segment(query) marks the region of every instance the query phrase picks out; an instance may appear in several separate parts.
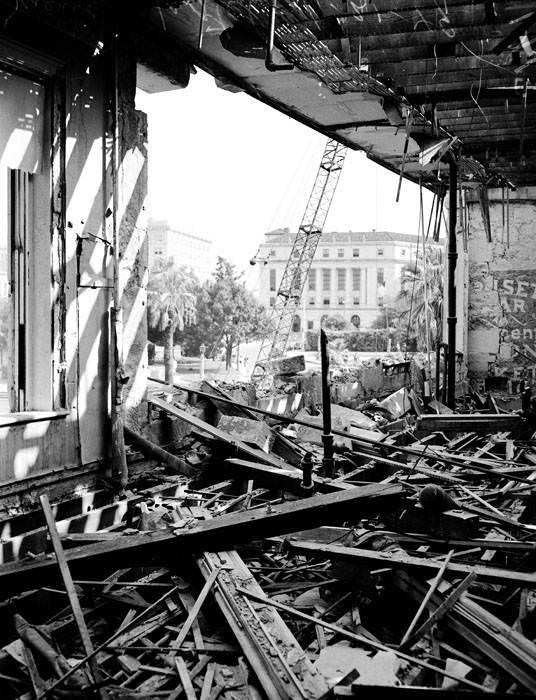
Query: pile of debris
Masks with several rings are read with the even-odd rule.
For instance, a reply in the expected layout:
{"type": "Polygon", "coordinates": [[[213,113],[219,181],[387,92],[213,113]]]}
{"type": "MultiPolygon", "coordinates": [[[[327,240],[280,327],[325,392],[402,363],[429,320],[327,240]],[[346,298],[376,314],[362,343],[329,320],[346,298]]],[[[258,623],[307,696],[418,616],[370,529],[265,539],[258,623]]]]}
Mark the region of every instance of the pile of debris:
{"type": "Polygon", "coordinates": [[[145,436],[127,431],[131,460],[143,454],[151,466],[129,485],[129,491],[112,498],[105,489],[51,506],[43,495],[40,509],[5,518],[2,527],[0,688],[2,698],[89,697],[116,698],[286,698],[453,697],[458,692],[532,698],[536,692],[536,452],[531,420],[513,413],[454,413],[435,401],[428,414],[414,394],[403,389],[383,401],[370,401],[357,410],[331,405],[335,460],[329,474],[325,468],[322,417],[297,406],[281,413],[246,405],[207,382],[198,386],[166,388],[153,383],[149,401],[154,420],[145,436]]]}

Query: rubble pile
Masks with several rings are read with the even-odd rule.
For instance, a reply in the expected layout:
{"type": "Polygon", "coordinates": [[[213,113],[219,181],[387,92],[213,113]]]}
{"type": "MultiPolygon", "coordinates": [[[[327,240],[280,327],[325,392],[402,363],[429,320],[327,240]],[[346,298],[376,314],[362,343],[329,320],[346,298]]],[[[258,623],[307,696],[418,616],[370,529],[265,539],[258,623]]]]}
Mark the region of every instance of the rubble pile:
{"type": "Polygon", "coordinates": [[[2,698],[66,697],[215,699],[425,697],[535,696],[536,688],[536,448],[533,416],[498,411],[477,396],[464,403],[473,410],[457,414],[434,400],[425,407],[414,393],[402,388],[384,400],[363,402],[359,411],[333,404],[331,428],[335,438],[335,464],[332,474],[323,469],[323,418],[318,410],[288,403],[282,412],[244,404],[207,381],[199,386],[169,389],[153,383],[149,401],[153,421],[147,435],[126,432],[132,459],[145,455],[152,465],[113,500],[98,492],[50,506],[42,496],[42,509],[5,517],[2,524],[0,689],[2,698]]]}

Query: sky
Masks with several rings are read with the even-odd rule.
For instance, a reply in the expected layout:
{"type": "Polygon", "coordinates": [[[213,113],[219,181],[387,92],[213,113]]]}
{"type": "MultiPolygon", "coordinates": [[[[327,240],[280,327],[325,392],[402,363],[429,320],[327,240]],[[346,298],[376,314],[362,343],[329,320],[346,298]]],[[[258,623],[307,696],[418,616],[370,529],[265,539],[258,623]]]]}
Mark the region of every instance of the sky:
{"type": "MultiPolygon", "coordinates": [[[[187,88],[151,95],[138,91],[137,106],[148,114],[149,134],[149,215],[157,219],[166,219],[181,231],[213,239],[216,255],[222,255],[246,271],[266,232],[281,227],[297,230],[310,193],[327,138],[243,93],[233,93],[217,87],[213,77],[198,70],[187,88]]],[[[419,187],[409,181],[403,180],[399,203],[395,201],[398,178],[392,173],[368,160],[362,153],[349,150],[325,226],[325,231],[351,231],[384,230],[402,233],[417,233],[419,218],[419,187]]],[[[432,197],[425,191],[425,217],[432,197]]]]}

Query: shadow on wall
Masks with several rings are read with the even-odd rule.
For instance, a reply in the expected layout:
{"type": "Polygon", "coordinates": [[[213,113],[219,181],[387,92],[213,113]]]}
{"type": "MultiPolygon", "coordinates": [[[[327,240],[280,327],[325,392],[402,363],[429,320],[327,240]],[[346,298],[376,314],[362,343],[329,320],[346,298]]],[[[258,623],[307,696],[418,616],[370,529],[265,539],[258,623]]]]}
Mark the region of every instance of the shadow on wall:
{"type": "MultiPolygon", "coordinates": [[[[110,442],[109,403],[109,309],[112,299],[113,274],[110,245],[112,233],[110,212],[112,207],[110,141],[103,132],[105,96],[103,92],[103,59],[98,56],[72,66],[69,73],[74,76],[67,91],[65,158],[65,268],[64,293],[65,333],[60,342],[65,342],[65,407],[71,412],[68,417],[0,427],[0,481],[20,480],[61,467],[85,464],[107,457],[110,442]]],[[[133,422],[138,424],[145,413],[143,403],[146,385],[146,289],[147,275],[145,207],[147,173],[146,154],[146,121],[144,115],[134,110],[135,77],[122,88],[120,162],[118,175],[120,195],[117,216],[120,239],[120,287],[124,321],[124,354],[125,372],[130,378],[125,390],[125,407],[133,422]]],[[[50,301],[53,306],[61,301],[61,294],[50,301]]],[[[30,344],[41,342],[43,338],[31,337],[30,344]]],[[[55,385],[55,398],[61,394],[55,385]]]]}

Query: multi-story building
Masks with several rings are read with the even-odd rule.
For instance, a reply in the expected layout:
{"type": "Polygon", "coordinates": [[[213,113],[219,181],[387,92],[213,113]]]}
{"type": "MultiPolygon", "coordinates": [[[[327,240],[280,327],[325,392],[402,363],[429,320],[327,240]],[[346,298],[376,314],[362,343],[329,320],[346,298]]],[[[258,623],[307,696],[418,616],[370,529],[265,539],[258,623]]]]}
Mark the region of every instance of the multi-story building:
{"type": "Polygon", "coordinates": [[[149,270],[154,265],[157,259],[171,259],[176,265],[191,268],[201,282],[206,279],[213,273],[215,266],[215,259],[212,240],[182,232],[174,228],[166,220],[150,220],[148,228],[149,254],[149,270]]]}
{"type": "MultiPolygon", "coordinates": [[[[323,318],[327,316],[341,316],[349,327],[362,328],[371,327],[382,311],[393,301],[400,289],[401,268],[415,261],[418,250],[418,236],[380,231],[366,232],[332,232],[323,234],[306,281],[302,298],[293,327],[295,334],[304,330],[318,330],[323,318]]],[[[296,234],[285,228],[265,233],[265,241],[261,244],[257,258],[260,264],[261,271],[256,294],[265,307],[274,306],[279,285],[296,234]]]]}

